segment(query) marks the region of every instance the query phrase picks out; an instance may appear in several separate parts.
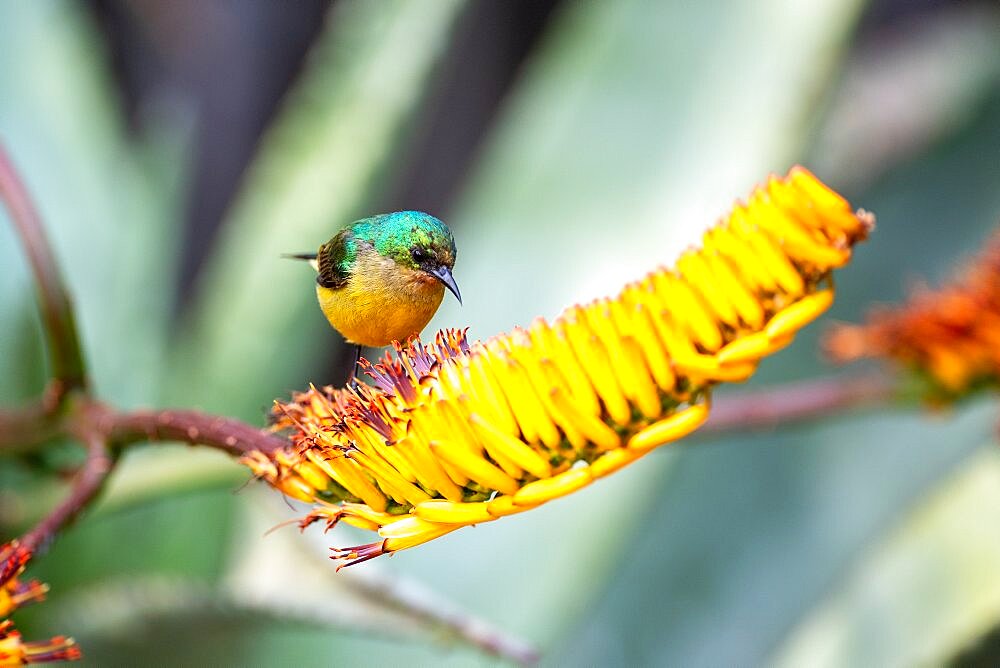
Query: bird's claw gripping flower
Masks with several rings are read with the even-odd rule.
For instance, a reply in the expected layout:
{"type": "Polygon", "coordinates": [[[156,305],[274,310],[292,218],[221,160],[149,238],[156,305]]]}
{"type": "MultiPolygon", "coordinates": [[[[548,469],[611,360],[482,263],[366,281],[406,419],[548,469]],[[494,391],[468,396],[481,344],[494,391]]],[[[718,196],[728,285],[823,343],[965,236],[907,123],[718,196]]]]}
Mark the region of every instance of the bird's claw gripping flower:
{"type": "Polygon", "coordinates": [[[312,388],[275,407],[275,429],[290,431],[292,445],[269,456],[255,452],[243,459],[255,473],[289,496],[317,505],[302,524],[324,521],[328,528],[341,521],[379,533],[380,541],[333,551],[347,565],[417,545],[463,527],[519,513],[572,492],[697,429],[708,418],[711,387],[718,382],[747,380],[761,358],[789,344],[798,330],[823,313],[833,300],[831,270],[848,262],[853,244],[866,237],[873,224],[870,214],[852,211],[847,202],[800,167],[784,178],[773,178],[704,235],[702,248],[684,252],[674,270],[662,268],[625,287],[618,296],[571,308],[550,323],[538,318],[529,327],[473,343],[455,329],[439,333],[433,345],[411,340],[377,364],[363,363],[375,385],[344,389],[312,388]]]}
{"type": "Polygon", "coordinates": [[[17,579],[31,558],[31,552],[14,541],[0,547],[0,668],[36,663],[75,660],[80,658],[81,654],[73,639],[58,635],[46,641],[25,642],[10,620],[5,618],[18,608],[28,603],[43,601],[48,587],[36,580],[24,581],[17,579]]]}
{"type": "Polygon", "coordinates": [[[998,231],[981,254],[969,263],[957,280],[938,290],[926,289],[914,295],[904,305],[873,311],[864,325],[843,325],[836,327],[828,334],[824,343],[828,353],[837,361],[845,362],[864,357],[888,358],[915,370],[929,382],[929,398],[936,401],[954,399],[982,386],[997,387],[1000,383],[1000,231],[998,231]]]}

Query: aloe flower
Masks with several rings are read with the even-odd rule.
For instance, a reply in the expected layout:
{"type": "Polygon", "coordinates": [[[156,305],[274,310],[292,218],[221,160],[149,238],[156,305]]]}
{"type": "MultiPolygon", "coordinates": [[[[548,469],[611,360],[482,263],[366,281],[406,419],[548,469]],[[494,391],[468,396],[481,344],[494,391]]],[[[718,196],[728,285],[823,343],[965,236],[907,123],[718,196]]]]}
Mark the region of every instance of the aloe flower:
{"type": "Polygon", "coordinates": [[[1000,386],[1000,231],[979,255],[967,264],[957,279],[938,290],[925,289],[913,295],[905,304],[874,310],[863,325],[842,325],[833,329],[825,341],[827,351],[838,361],[845,362],[864,357],[887,358],[915,371],[927,381],[930,398],[938,401],[955,399],[982,387],[1000,386]]]}
{"type": "Polygon", "coordinates": [[[38,663],[75,660],[82,656],[73,639],[62,636],[57,636],[45,641],[24,641],[11,620],[5,618],[24,604],[42,601],[48,588],[37,580],[23,581],[18,579],[31,557],[31,552],[13,542],[0,546],[0,668],[38,663]]]}
{"type": "Polygon", "coordinates": [[[709,415],[712,386],[721,381],[741,382],[749,378],[762,358],[788,345],[798,331],[825,311],[833,301],[832,270],[849,262],[852,246],[871,230],[872,215],[853,211],[846,201],[799,166],[784,178],[773,177],[704,234],[702,248],[685,251],[673,269],[661,268],[626,286],[617,296],[570,308],[551,322],[538,318],[527,328],[470,343],[462,331],[441,331],[431,345],[413,339],[377,364],[362,363],[375,385],[351,389],[311,388],[275,405],[275,429],[289,431],[292,445],[269,456],[256,451],[243,459],[256,474],[287,495],[316,505],[302,525],[324,520],[328,528],[341,521],[379,533],[379,541],[333,551],[346,566],[424,543],[457,529],[525,511],[578,490],[700,427],[709,415]]]}
{"type": "Polygon", "coordinates": [[[81,657],[79,650],[72,639],[58,636],[46,641],[39,641],[27,642],[23,641],[19,632],[14,629],[13,624],[10,620],[0,621],[0,667],[17,666],[40,663],[77,660],[81,657]]]}

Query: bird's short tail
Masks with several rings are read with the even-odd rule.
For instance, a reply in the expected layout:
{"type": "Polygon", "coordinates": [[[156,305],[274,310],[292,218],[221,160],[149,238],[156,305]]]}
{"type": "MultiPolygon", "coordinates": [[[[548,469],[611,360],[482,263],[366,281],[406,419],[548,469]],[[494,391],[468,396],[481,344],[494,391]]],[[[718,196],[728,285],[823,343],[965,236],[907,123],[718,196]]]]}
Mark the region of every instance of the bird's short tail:
{"type": "Polygon", "coordinates": [[[281,258],[289,259],[293,259],[309,261],[314,261],[318,258],[316,253],[297,253],[295,254],[282,254],[281,258]]]}

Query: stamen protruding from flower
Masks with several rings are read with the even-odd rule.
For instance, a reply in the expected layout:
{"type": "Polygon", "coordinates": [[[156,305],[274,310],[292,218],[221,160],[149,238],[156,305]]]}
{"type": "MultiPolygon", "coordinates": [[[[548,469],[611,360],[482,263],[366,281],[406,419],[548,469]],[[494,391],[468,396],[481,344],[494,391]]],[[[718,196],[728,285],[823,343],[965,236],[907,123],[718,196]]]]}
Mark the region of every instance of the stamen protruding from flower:
{"type": "Polygon", "coordinates": [[[31,557],[31,552],[19,545],[15,540],[0,547],[0,618],[6,617],[19,607],[29,603],[43,601],[48,590],[48,586],[36,580],[21,581],[18,576],[23,572],[31,557]]]}
{"type": "Polygon", "coordinates": [[[72,638],[61,636],[56,636],[47,641],[39,641],[25,642],[10,620],[0,621],[0,667],[15,666],[52,662],[79,660],[82,655],[75,642],[72,638]]]}
{"type": "Polygon", "coordinates": [[[662,268],[625,287],[617,297],[572,307],[551,323],[537,318],[529,327],[480,342],[467,342],[465,331],[444,330],[430,343],[412,340],[374,364],[362,360],[362,367],[375,383],[351,389],[311,388],[276,407],[274,428],[291,432],[292,446],[271,456],[253,452],[243,460],[255,473],[289,496],[319,504],[302,524],[324,521],[328,528],[341,521],[379,532],[381,541],[333,551],[346,566],[426,542],[457,529],[525,511],[576,491],[636,460],[658,446],[683,438],[707,420],[713,384],[747,380],[762,358],[789,344],[798,331],[829,308],[833,295],[830,273],[850,260],[852,245],[866,237],[872,226],[870,214],[852,212],[847,202],[800,167],[783,179],[773,178],[704,235],[702,248],[685,251],[674,270],[662,268]]]}
{"type": "MultiPolygon", "coordinates": [[[[82,656],[74,640],[63,636],[57,636],[47,641],[24,642],[10,619],[0,619],[0,667],[15,666],[37,663],[76,660],[82,656]]],[[[18,579],[32,557],[32,552],[14,541],[0,546],[0,618],[5,617],[24,604],[43,601],[48,590],[47,586],[35,580],[23,581],[18,579]]]]}

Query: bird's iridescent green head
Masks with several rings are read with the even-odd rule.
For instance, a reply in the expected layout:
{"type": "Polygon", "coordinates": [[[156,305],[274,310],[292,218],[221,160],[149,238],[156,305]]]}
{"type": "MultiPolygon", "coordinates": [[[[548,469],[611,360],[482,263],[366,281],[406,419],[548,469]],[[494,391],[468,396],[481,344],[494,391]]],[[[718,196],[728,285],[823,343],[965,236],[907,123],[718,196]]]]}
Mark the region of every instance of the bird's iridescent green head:
{"type": "Polygon", "coordinates": [[[401,267],[411,270],[425,272],[442,283],[461,301],[460,293],[451,273],[455,263],[456,247],[451,231],[442,221],[431,215],[416,211],[401,211],[374,216],[353,222],[321,248],[319,255],[320,284],[334,288],[351,274],[359,254],[366,248],[372,248],[380,255],[392,260],[401,267]]]}
{"type": "Polygon", "coordinates": [[[441,267],[454,268],[456,249],[451,231],[441,220],[428,214],[416,211],[401,211],[371,217],[353,223],[350,228],[354,238],[370,243],[380,255],[391,259],[401,266],[412,269],[427,270],[441,267]]]}

